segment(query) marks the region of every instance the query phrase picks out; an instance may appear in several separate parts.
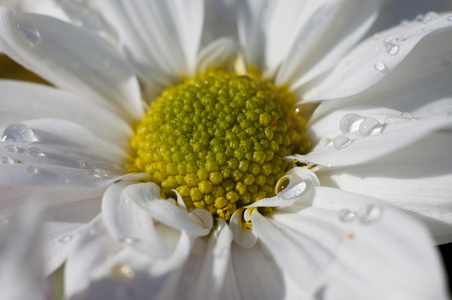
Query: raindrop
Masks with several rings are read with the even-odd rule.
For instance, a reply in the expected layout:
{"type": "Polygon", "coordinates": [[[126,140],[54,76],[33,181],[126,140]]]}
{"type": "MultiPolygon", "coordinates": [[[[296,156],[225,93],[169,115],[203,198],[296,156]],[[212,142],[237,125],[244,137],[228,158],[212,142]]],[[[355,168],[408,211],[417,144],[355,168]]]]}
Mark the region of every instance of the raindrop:
{"type": "Polygon", "coordinates": [[[366,209],[364,213],[360,216],[359,221],[364,224],[369,224],[374,222],[380,219],[382,215],[382,208],[379,206],[369,205],[366,209]]]}
{"type": "Polygon", "coordinates": [[[39,32],[36,26],[33,24],[27,21],[18,21],[16,24],[19,29],[25,37],[29,43],[30,45],[35,46],[41,42],[41,37],[39,32]]]}
{"type": "Polygon", "coordinates": [[[328,146],[332,141],[330,138],[322,138],[319,143],[319,147],[322,148],[324,148],[328,146]]]}
{"type": "Polygon", "coordinates": [[[21,142],[32,142],[37,140],[31,128],[27,125],[23,123],[14,123],[16,124],[12,124],[5,128],[2,134],[2,141],[21,142]]]}
{"type": "Polygon", "coordinates": [[[332,167],[332,163],[331,162],[327,162],[326,165],[327,168],[331,168],[332,167]]]}
{"type": "Polygon", "coordinates": [[[359,133],[364,136],[366,136],[372,134],[373,132],[380,124],[377,119],[371,118],[365,118],[361,123],[359,127],[359,133]]]}
{"type": "Polygon", "coordinates": [[[399,50],[399,46],[393,43],[388,43],[386,46],[386,51],[389,55],[393,56],[397,54],[399,50]]]}
{"type": "Polygon", "coordinates": [[[118,238],[119,242],[126,243],[124,244],[130,245],[136,242],[137,240],[133,238],[129,237],[120,237],[118,238]]]}
{"type": "Polygon", "coordinates": [[[350,222],[354,220],[357,216],[357,215],[355,212],[351,211],[348,209],[342,209],[338,214],[339,220],[343,222],[350,222]]]}
{"type": "Polygon", "coordinates": [[[341,149],[345,148],[347,146],[351,143],[351,139],[348,137],[344,135],[338,135],[333,141],[334,145],[338,150],[341,149]]]}
{"type": "Polygon", "coordinates": [[[67,243],[72,240],[73,236],[71,235],[66,235],[62,236],[59,240],[60,243],[67,243]]]}
{"type": "Polygon", "coordinates": [[[413,120],[413,119],[412,115],[408,112],[403,112],[401,115],[402,118],[406,120],[413,120]]]}
{"type": "Polygon", "coordinates": [[[306,189],[307,188],[307,184],[303,181],[300,182],[289,189],[286,189],[284,193],[283,194],[283,198],[286,200],[290,200],[300,196],[306,189]]]}
{"type": "Polygon", "coordinates": [[[26,172],[31,175],[34,175],[39,173],[39,171],[36,167],[32,166],[28,166],[26,169],[26,172]]]}
{"type": "Polygon", "coordinates": [[[415,20],[418,22],[423,22],[424,16],[421,14],[420,14],[416,16],[415,20]]]}
{"type": "Polygon", "coordinates": [[[385,123],[388,124],[394,123],[395,121],[395,119],[391,117],[389,117],[385,119],[385,123]]]}
{"type": "Polygon", "coordinates": [[[34,157],[40,156],[44,156],[44,155],[41,150],[37,147],[32,147],[27,150],[27,152],[28,154],[34,157]]]}
{"type": "Polygon", "coordinates": [[[0,160],[2,164],[13,164],[14,162],[14,160],[10,157],[2,157],[0,160]]]}
{"type": "Polygon", "coordinates": [[[376,62],[375,60],[374,66],[375,70],[380,71],[378,72],[382,72],[385,71],[386,67],[385,63],[381,60],[377,60],[376,62]]]}
{"type": "Polygon", "coordinates": [[[116,278],[125,279],[132,279],[135,275],[135,273],[130,265],[126,264],[117,264],[113,266],[110,271],[110,275],[116,278]]]}
{"type": "Polygon", "coordinates": [[[344,133],[349,133],[355,131],[359,129],[360,122],[364,119],[361,115],[353,113],[349,113],[342,117],[340,121],[340,130],[344,133]]]}
{"type": "Polygon", "coordinates": [[[288,177],[283,177],[278,180],[278,181],[275,188],[275,193],[277,194],[284,190],[288,185],[289,185],[290,181],[288,177]]]}
{"type": "Polygon", "coordinates": [[[427,24],[432,21],[438,18],[438,14],[435,12],[428,12],[424,17],[424,21],[423,19],[424,24],[427,24]]]}
{"type": "Polygon", "coordinates": [[[16,147],[13,145],[7,145],[5,148],[5,150],[12,153],[16,153],[18,151],[17,147],[16,147]]]}

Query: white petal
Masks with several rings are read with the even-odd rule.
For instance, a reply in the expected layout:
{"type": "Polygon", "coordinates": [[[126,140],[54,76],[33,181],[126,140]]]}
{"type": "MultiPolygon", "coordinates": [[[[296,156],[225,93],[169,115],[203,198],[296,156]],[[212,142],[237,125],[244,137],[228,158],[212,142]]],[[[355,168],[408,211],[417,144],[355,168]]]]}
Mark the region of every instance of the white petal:
{"type": "Polygon", "coordinates": [[[204,72],[206,69],[211,68],[215,69],[223,65],[227,65],[228,62],[232,61],[236,50],[236,46],[233,39],[227,38],[220,38],[215,40],[202,49],[199,54],[198,58],[197,67],[197,71],[200,73],[204,72]]]}
{"type": "Polygon", "coordinates": [[[303,206],[288,206],[277,211],[268,218],[261,216],[257,211],[253,212],[252,221],[261,241],[266,245],[279,265],[292,276],[305,291],[314,296],[326,299],[383,299],[393,297],[399,299],[447,299],[447,294],[438,256],[432,247],[428,232],[414,219],[395,209],[368,198],[334,189],[322,187],[315,187],[316,196],[313,202],[303,206]]]}
{"type": "Polygon", "coordinates": [[[58,118],[74,122],[86,128],[95,134],[125,149],[129,147],[127,139],[131,136],[132,131],[129,125],[118,116],[111,112],[106,108],[84,98],[66,92],[42,85],[12,81],[0,81],[0,105],[2,109],[0,112],[0,131],[2,131],[7,125],[24,121],[29,119],[44,118],[58,118]]]}
{"type": "MultiPolygon", "coordinates": [[[[286,54],[276,79],[278,85],[286,84],[292,81],[291,88],[295,89],[333,67],[364,35],[377,17],[381,1],[345,0],[347,1],[322,1],[311,1],[316,5],[310,5],[307,11],[293,11],[288,15],[293,15],[302,20],[302,14],[309,13],[309,18],[305,18],[305,23],[299,30],[295,39],[289,47],[290,51],[286,54]]],[[[283,36],[284,28],[280,28],[278,22],[273,26],[276,37],[283,36]]],[[[269,44],[269,48],[279,48],[277,39],[269,44]]],[[[286,18],[287,13],[283,13],[278,21],[286,18]]],[[[288,27],[292,24],[286,19],[288,27]]],[[[271,52],[267,55],[271,58],[271,52]]],[[[291,9],[286,6],[286,10],[291,9]]],[[[277,51],[282,54],[282,50],[277,51]]]]}
{"type": "Polygon", "coordinates": [[[317,172],[322,185],[336,187],[340,189],[378,198],[399,207],[415,213],[425,219],[437,241],[440,243],[452,241],[452,203],[450,195],[452,194],[452,160],[449,153],[443,149],[452,149],[452,137],[450,133],[440,132],[431,135],[420,141],[395,153],[390,154],[364,164],[349,166],[345,166],[341,168],[323,169],[317,172]]]}
{"type": "Polygon", "coordinates": [[[425,117],[421,116],[430,108],[427,107],[414,117],[410,114],[406,115],[387,109],[364,109],[354,108],[336,112],[337,113],[324,119],[328,132],[322,129],[320,131],[325,132],[328,136],[319,136],[318,139],[323,138],[330,138],[331,142],[325,146],[324,144],[317,147],[311,152],[306,155],[295,155],[298,160],[330,167],[360,164],[396,151],[405,147],[421,139],[434,132],[444,128],[449,128],[452,123],[452,118],[447,115],[447,111],[432,117],[430,116],[425,117]],[[354,128],[352,132],[343,134],[340,130],[340,122],[344,123],[350,117],[349,113],[356,113],[366,119],[370,123],[359,123],[364,125],[360,125],[364,131],[354,128]],[[345,121],[338,121],[339,117],[345,118],[345,121]],[[334,123],[338,126],[334,130],[334,123]]]}
{"type": "MultiPolygon", "coordinates": [[[[189,214],[186,210],[175,205],[171,202],[163,199],[159,196],[160,188],[154,183],[143,183],[129,186],[130,187],[125,188],[123,195],[124,199],[134,203],[155,220],[179,230],[183,230],[194,236],[203,236],[208,234],[213,224],[212,215],[203,213],[195,214],[189,214]]],[[[206,212],[206,210],[200,210],[206,212]]]]}
{"type": "MultiPolygon", "coordinates": [[[[383,32],[379,36],[369,38],[360,44],[343,59],[331,73],[314,86],[303,92],[303,98],[309,101],[325,100],[350,96],[363,91],[374,85],[392,72],[396,72],[400,63],[413,51],[413,61],[417,61],[416,66],[423,63],[424,56],[429,57],[434,57],[451,49],[451,45],[448,41],[450,37],[450,23],[447,19],[448,14],[442,14],[427,23],[413,21],[406,25],[400,25],[383,32]]],[[[418,77],[417,73],[403,73],[403,77],[397,79],[406,82],[418,77]]],[[[399,71],[406,71],[406,68],[399,71]]],[[[408,69],[413,69],[410,65],[408,69]]],[[[427,59],[428,64],[431,60],[427,59]]]]}
{"type": "Polygon", "coordinates": [[[119,244],[115,243],[114,239],[108,234],[102,222],[101,216],[97,218],[84,228],[80,235],[73,245],[65,266],[65,295],[69,298],[83,291],[88,287],[96,272],[102,272],[104,266],[112,256],[118,253],[122,248],[119,244]]]}
{"type": "Polygon", "coordinates": [[[42,264],[42,249],[41,238],[42,228],[40,223],[40,219],[42,215],[42,205],[34,203],[24,207],[20,214],[14,216],[9,219],[1,219],[0,226],[0,294],[3,299],[35,299],[44,300],[48,291],[48,287],[46,286],[42,264]]]}
{"type": "Polygon", "coordinates": [[[133,182],[120,182],[109,187],[104,195],[102,203],[102,217],[106,227],[112,236],[119,242],[140,252],[159,257],[169,255],[175,246],[176,241],[180,235],[179,232],[161,224],[156,224],[149,214],[130,200],[124,197],[124,190],[133,182]]]}
{"type": "Polygon", "coordinates": [[[257,242],[258,238],[256,234],[252,228],[247,228],[244,223],[242,217],[244,210],[242,209],[237,209],[233,214],[230,220],[230,224],[229,225],[232,232],[234,241],[241,247],[246,248],[250,248],[254,246],[257,242]]]}
{"type": "Polygon", "coordinates": [[[56,85],[107,105],[129,120],[138,120],[143,113],[139,88],[137,80],[113,49],[103,40],[59,20],[46,16],[23,13],[12,13],[3,7],[0,11],[0,16],[2,23],[0,34],[0,48],[17,61],[56,85]]]}
{"type": "Polygon", "coordinates": [[[117,177],[126,173],[124,165],[128,155],[115,146],[99,138],[80,126],[72,122],[54,119],[38,119],[10,125],[3,132],[3,141],[0,149],[3,165],[0,171],[0,180],[2,184],[80,187],[98,187],[115,181],[117,177]]]}
{"type": "Polygon", "coordinates": [[[272,257],[260,242],[248,250],[235,244],[232,245],[231,254],[231,262],[228,270],[227,277],[223,291],[223,299],[284,299],[285,291],[283,276],[281,270],[272,257]]]}

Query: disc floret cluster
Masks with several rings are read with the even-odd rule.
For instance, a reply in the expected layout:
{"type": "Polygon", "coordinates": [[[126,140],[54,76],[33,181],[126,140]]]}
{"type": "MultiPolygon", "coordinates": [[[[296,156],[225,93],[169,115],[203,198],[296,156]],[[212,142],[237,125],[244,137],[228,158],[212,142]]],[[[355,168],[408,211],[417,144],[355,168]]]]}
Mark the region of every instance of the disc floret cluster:
{"type": "Polygon", "coordinates": [[[133,172],[146,172],[162,189],[164,195],[174,189],[180,194],[189,209],[200,208],[207,209],[213,216],[228,220],[234,211],[238,208],[264,198],[274,196],[276,183],[293,164],[282,158],[295,152],[301,144],[304,120],[294,113],[294,96],[284,87],[276,87],[271,83],[252,77],[217,72],[204,74],[167,89],[152,103],[145,116],[137,126],[131,144],[134,160],[126,167],[133,172]]]}

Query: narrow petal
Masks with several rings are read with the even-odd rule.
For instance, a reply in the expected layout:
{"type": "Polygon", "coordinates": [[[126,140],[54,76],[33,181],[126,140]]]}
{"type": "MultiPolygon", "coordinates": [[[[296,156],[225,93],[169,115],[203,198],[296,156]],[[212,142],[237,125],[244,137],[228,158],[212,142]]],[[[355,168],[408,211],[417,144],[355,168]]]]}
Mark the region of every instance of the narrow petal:
{"type": "Polygon", "coordinates": [[[200,74],[207,69],[211,68],[215,69],[228,64],[229,62],[233,61],[233,58],[236,54],[236,46],[234,40],[227,38],[221,38],[215,40],[209,44],[201,50],[197,59],[197,70],[200,74]]]}
{"type": "Polygon", "coordinates": [[[368,196],[375,197],[388,202],[400,208],[413,212],[424,219],[429,226],[438,243],[452,242],[452,202],[450,196],[452,192],[452,160],[449,153],[443,149],[452,149],[452,135],[448,132],[438,132],[430,135],[422,140],[396,152],[362,164],[337,168],[328,168],[320,170],[317,174],[323,186],[330,186],[368,196]]]}
{"type": "Polygon", "coordinates": [[[47,16],[23,13],[12,13],[5,8],[1,8],[0,15],[2,25],[0,33],[0,47],[11,57],[18,62],[56,85],[104,104],[111,108],[128,120],[138,120],[143,113],[138,82],[127,66],[119,57],[115,51],[103,40],[64,22],[47,16]]]}
{"type": "Polygon", "coordinates": [[[26,83],[14,81],[0,81],[0,105],[2,109],[0,112],[0,132],[9,125],[31,119],[44,118],[56,118],[71,121],[80,125],[106,140],[120,146],[124,149],[128,149],[128,144],[127,140],[130,136],[132,132],[131,128],[125,121],[105,107],[97,104],[85,98],[46,86],[30,83],[26,83]]]}
{"type": "Polygon", "coordinates": [[[3,165],[0,171],[0,180],[2,184],[80,187],[99,187],[115,181],[117,177],[126,174],[124,166],[127,156],[122,150],[92,134],[84,128],[72,122],[54,119],[39,119],[13,124],[4,129],[0,150],[3,165]]]}
{"type": "Polygon", "coordinates": [[[326,299],[340,298],[367,299],[382,299],[394,297],[398,299],[447,299],[447,293],[438,255],[431,246],[431,241],[428,233],[422,225],[400,211],[368,198],[334,189],[322,187],[314,187],[316,196],[313,202],[298,206],[288,206],[275,212],[267,218],[254,211],[252,217],[253,226],[258,233],[260,238],[280,266],[289,273],[308,294],[326,299]]]}
{"type": "MultiPolygon", "coordinates": [[[[419,57],[434,57],[451,49],[451,45],[447,42],[450,38],[451,33],[447,14],[441,14],[425,23],[414,21],[391,28],[374,37],[370,37],[360,44],[344,58],[331,73],[319,82],[303,91],[303,98],[308,101],[326,100],[345,97],[360,93],[378,82],[397,69],[400,63],[413,51],[417,58],[417,65],[422,64],[419,57]]],[[[408,81],[413,77],[417,79],[418,73],[403,73],[399,80],[408,81]]]]}

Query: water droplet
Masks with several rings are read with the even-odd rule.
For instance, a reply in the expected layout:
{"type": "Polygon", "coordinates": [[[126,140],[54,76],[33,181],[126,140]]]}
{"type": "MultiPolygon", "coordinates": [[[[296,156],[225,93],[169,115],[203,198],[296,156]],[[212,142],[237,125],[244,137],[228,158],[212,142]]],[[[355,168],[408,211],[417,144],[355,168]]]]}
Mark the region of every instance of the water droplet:
{"type": "Polygon", "coordinates": [[[376,62],[375,60],[374,66],[375,70],[380,71],[378,72],[382,72],[385,71],[386,67],[385,63],[381,60],[377,60],[376,62]]]}
{"type": "Polygon", "coordinates": [[[365,212],[360,216],[359,221],[364,224],[369,224],[374,222],[380,219],[382,215],[382,208],[379,206],[369,205],[368,207],[367,205],[365,212]]]}
{"type": "Polygon", "coordinates": [[[66,235],[62,236],[59,240],[60,243],[67,243],[72,240],[73,236],[71,235],[66,235]]]}
{"type": "Polygon", "coordinates": [[[302,181],[297,184],[285,190],[285,191],[283,194],[283,198],[286,200],[290,200],[295,198],[298,197],[303,194],[307,187],[307,184],[303,181],[302,181]]]}
{"type": "Polygon", "coordinates": [[[402,118],[406,120],[413,120],[413,119],[412,115],[408,112],[403,112],[401,115],[402,118]]]}
{"type": "Polygon", "coordinates": [[[288,177],[283,177],[278,180],[278,181],[275,188],[275,193],[277,194],[284,190],[288,185],[289,185],[290,181],[288,177]]]}
{"type": "Polygon", "coordinates": [[[40,156],[44,156],[44,155],[41,150],[37,147],[32,147],[27,150],[27,152],[28,154],[34,157],[40,156]]]}
{"type": "Polygon", "coordinates": [[[119,242],[126,243],[124,244],[130,245],[136,242],[138,240],[130,237],[120,237],[118,238],[119,242]]]}
{"type": "Polygon", "coordinates": [[[386,45],[391,43],[394,44],[398,41],[398,38],[395,37],[391,35],[389,35],[385,37],[383,41],[383,43],[386,47],[386,45]]]}
{"type": "Polygon", "coordinates": [[[402,34],[400,38],[401,41],[405,41],[409,39],[410,37],[412,37],[407,34],[402,34]]]}
{"type": "Polygon", "coordinates": [[[346,147],[351,143],[351,139],[345,135],[338,135],[333,141],[334,145],[338,150],[346,147]]]}
{"type": "Polygon", "coordinates": [[[14,160],[10,157],[2,157],[0,160],[2,164],[14,164],[14,160]]]}
{"type": "Polygon", "coordinates": [[[322,148],[324,148],[328,146],[332,141],[330,138],[322,138],[319,143],[319,147],[322,148]]]}
{"type": "Polygon", "coordinates": [[[348,209],[342,209],[338,214],[339,220],[343,222],[350,222],[354,220],[357,216],[357,215],[355,212],[351,211],[348,209]]]}
{"type": "Polygon", "coordinates": [[[340,130],[344,133],[349,133],[358,130],[361,122],[364,118],[361,115],[353,113],[349,113],[342,117],[340,121],[340,130]]]}
{"type": "Polygon", "coordinates": [[[327,162],[326,165],[327,168],[331,168],[333,164],[331,162],[327,162]]]}
{"type": "Polygon", "coordinates": [[[29,43],[30,45],[35,46],[41,42],[41,37],[39,31],[35,25],[28,21],[18,21],[16,24],[19,29],[22,33],[29,43]]]}
{"type": "Polygon", "coordinates": [[[438,18],[438,14],[435,12],[428,12],[424,17],[424,21],[423,19],[424,24],[427,24],[434,20],[438,18]]]}
{"type": "Polygon", "coordinates": [[[365,118],[361,123],[359,127],[359,133],[364,136],[366,136],[372,134],[373,132],[380,124],[377,119],[371,118],[365,118]]]}
{"type": "Polygon", "coordinates": [[[16,153],[18,151],[17,147],[16,147],[13,145],[7,145],[5,148],[5,150],[12,153],[16,153]]]}
{"type": "Polygon", "coordinates": [[[389,117],[385,119],[385,123],[388,124],[394,123],[395,121],[395,119],[391,117],[389,117]]]}
{"type": "Polygon", "coordinates": [[[420,14],[415,17],[415,21],[419,22],[423,22],[424,16],[421,14],[420,14]]]}
{"type": "Polygon", "coordinates": [[[386,46],[386,51],[389,55],[393,56],[397,54],[399,50],[399,46],[393,43],[388,43],[386,46]]]}
{"type": "Polygon", "coordinates": [[[5,128],[2,134],[2,141],[21,142],[32,142],[37,140],[31,128],[27,125],[23,123],[14,123],[16,124],[12,124],[5,128]]]}
{"type": "Polygon", "coordinates": [[[135,273],[130,265],[126,264],[117,264],[113,266],[110,271],[110,275],[116,278],[123,279],[132,279],[135,275],[135,273]]]}
{"type": "Polygon", "coordinates": [[[36,167],[32,166],[28,166],[26,169],[26,172],[31,175],[34,175],[39,173],[39,171],[36,167]]]}

